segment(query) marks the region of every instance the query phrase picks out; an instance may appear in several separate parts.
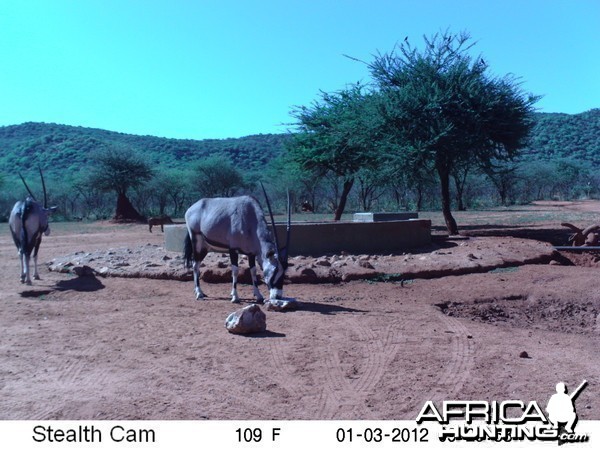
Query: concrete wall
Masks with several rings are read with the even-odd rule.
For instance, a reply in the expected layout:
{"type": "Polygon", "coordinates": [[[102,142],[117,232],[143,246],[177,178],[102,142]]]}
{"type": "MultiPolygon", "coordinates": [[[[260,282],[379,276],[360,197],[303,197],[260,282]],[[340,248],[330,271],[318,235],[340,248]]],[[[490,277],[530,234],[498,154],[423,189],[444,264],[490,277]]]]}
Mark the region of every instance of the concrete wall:
{"type": "Polygon", "coordinates": [[[353,222],[373,222],[392,221],[396,221],[412,219],[418,219],[418,213],[414,212],[383,213],[376,213],[369,212],[365,213],[353,213],[353,222]]]}
{"type": "MultiPolygon", "coordinates": [[[[383,254],[401,252],[427,245],[431,243],[431,221],[423,219],[380,222],[323,222],[315,223],[293,222],[291,232],[290,255],[305,255],[316,256],[346,252],[350,254],[383,254]]],[[[165,230],[165,249],[169,251],[183,252],[183,242],[186,232],[186,225],[166,225],[165,230]]],[[[284,245],[286,229],[284,224],[275,224],[280,244],[284,245]]]]}

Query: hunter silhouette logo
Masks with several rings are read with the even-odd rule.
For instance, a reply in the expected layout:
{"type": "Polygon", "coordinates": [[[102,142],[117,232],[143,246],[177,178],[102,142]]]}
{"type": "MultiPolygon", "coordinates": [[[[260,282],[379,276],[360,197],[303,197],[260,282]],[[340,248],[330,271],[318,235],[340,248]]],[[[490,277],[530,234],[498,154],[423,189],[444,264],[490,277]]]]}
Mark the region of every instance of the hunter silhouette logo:
{"type": "Polygon", "coordinates": [[[559,439],[562,440],[562,437],[567,437],[562,432],[561,425],[564,425],[564,432],[570,435],[574,435],[574,428],[578,418],[575,407],[575,400],[581,392],[587,385],[587,380],[584,380],[573,393],[569,395],[565,383],[559,382],[556,386],[556,393],[552,395],[548,402],[546,409],[548,414],[548,418],[555,428],[559,430],[559,439]]]}

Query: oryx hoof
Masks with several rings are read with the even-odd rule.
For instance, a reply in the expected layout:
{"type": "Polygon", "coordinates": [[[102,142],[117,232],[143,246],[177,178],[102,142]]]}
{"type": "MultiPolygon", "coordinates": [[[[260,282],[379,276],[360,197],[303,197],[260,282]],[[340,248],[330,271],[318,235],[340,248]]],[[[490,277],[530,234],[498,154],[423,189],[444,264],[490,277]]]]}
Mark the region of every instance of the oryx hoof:
{"type": "Polygon", "coordinates": [[[34,275],[34,279],[37,280],[41,280],[40,276],[38,275],[34,275]]]}
{"type": "Polygon", "coordinates": [[[255,289],[254,295],[256,299],[256,303],[259,304],[263,304],[264,302],[264,298],[263,296],[258,289],[255,289]]]}
{"type": "Polygon", "coordinates": [[[30,280],[26,280],[25,284],[29,285],[30,286],[32,285],[32,281],[30,280]]]}
{"type": "Polygon", "coordinates": [[[236,304],[240,303],[240,301],[239,297],[232,297],[231,302],[232,303],[236,304]]]}
{"type": "Polygon", "coordinates": [[[196,295],[196,300],[199,301],[204,300],[206,296],[201,292],[197,292],[196,295]]]}

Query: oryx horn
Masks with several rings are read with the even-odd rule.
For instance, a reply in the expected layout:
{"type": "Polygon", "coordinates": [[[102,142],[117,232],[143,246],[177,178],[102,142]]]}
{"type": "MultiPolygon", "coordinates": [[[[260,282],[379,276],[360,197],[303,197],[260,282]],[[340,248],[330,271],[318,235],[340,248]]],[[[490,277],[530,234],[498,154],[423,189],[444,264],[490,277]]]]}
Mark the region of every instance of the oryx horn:
{"type": "Polygon", "coordinates": [[[287,260],[289,253],[290,234],[291,228],[291,202],[289,188],[287,191],[287,213],[286,236],[286,241],[284,249],[282,251],[284,257],[282,257],[283,260],[287,260]]]}
{"type": "Polygon", "coordinates": [[[280,250],[277,233],[276,231],[274,218],[273,215],[269,199],[262,181],[260,181],[260,184],[262,188],[265,198],[272,225],[272,229],[278,254],[280,250]]]}
{"type": "Polygon", "coordinates": [[[36,200],[35,197],[27,184],[25,180],[21,174],[20,172],[19,175],[30,196],[35,200],[36,200]]]}
{"type": "Polygon", "coordinates": [[[38,169],[40,174],[42,185],[44,197],[44,208],[47,209],[47,193],[44,179],[41,167],[38,166],[38,169]]]}

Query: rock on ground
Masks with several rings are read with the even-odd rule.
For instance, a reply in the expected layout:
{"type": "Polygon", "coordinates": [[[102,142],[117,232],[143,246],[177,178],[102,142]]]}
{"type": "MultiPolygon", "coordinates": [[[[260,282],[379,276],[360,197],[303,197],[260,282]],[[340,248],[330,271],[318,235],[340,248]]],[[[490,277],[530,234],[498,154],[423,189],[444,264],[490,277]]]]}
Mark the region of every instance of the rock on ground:
{"type": "MultiPolygon", "coordinates": [[[[295,256],[289,259],[289,267],[286,273],[286,283],[335,283],[343,281],[393,279],[437,278],[444,276],[486,272],[495,268],[535,264],[546,264],[555,259],[555,252],[550,244],[534,240],[508,237],[475,237],[456,241],[451,240],[401,254],[385,255],[326,255],[318,257],[295,256]]],[[[115,277],[189,280],[193,279],[191,270],[184,268],[183,258],[156,245],[149,245],[126,248],[115,248],[92,252],[78,252],[53,259],[48,265],[50,271],[115,277]]],[[[210,283],[231,283],[231,273],[228,255],[210,252],[201,265],[201,280],[210,283]]],[[[252,283],[247,262],[241,257],[239,283],[252,283]]]]}
{"type": "Polygon", "coordinates": [[[258,333],[266,331],[266,315],[257,304],[252,304],[236,311],[230,314],[226,319],[225,326],[230,333],[239,334],[245,334],[258,333]]]}

